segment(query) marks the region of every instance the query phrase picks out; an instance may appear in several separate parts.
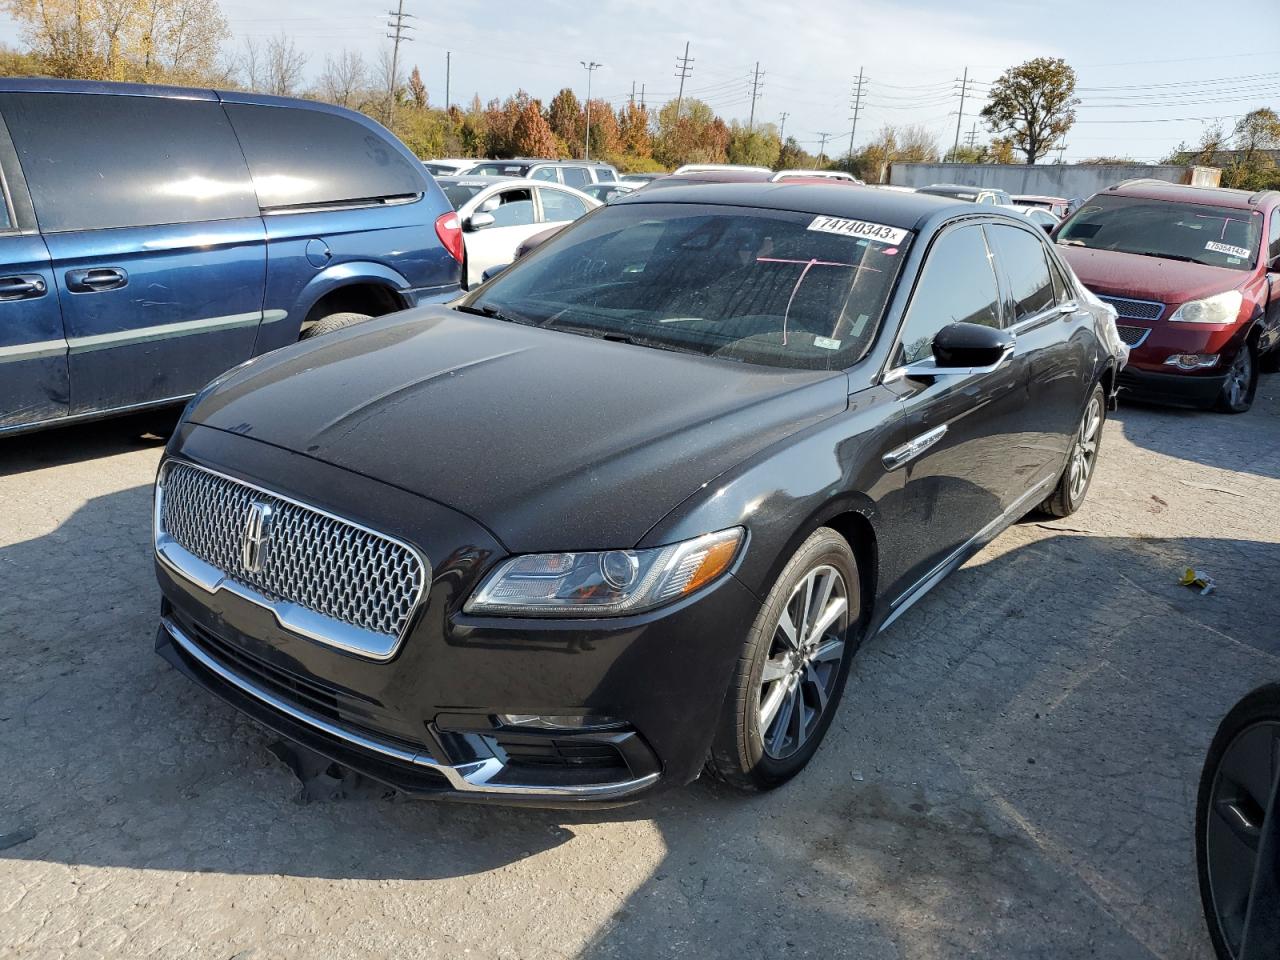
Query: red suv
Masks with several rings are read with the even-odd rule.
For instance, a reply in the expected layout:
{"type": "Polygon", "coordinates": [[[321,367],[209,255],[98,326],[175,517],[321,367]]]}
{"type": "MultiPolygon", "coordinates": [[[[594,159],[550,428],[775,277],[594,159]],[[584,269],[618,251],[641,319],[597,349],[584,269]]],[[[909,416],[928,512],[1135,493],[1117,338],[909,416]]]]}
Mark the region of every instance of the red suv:
{"type": "Polygon", "coordinates": [[[1119,333],[1132,350],[1128,364],[1120,377],[1120,386],[1135,398],[1211,407],[1234,414],[1248,410],[1255,395],[1259,370],[1274,371],[1280,364],[1280,191],[1257,192],[1184,186],[1153,180],[1125,181],[1091,198],[1053,233],[1061,251],[1085,286],[1117,309],[1119,333]]]}

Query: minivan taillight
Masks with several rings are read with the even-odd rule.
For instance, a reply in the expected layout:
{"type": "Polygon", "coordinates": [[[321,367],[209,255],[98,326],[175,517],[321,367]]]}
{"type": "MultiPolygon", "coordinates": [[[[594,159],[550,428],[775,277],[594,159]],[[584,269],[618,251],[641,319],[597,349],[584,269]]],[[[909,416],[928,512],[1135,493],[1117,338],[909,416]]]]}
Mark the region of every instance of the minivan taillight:
{"type": "Polygon", "coordinates": [[[460,221],[456,212],[451,211],[439,216],[435,222],[435,230],[444,247],[457,262],[462,263],[464,258],[464,238],[460,221]]]}

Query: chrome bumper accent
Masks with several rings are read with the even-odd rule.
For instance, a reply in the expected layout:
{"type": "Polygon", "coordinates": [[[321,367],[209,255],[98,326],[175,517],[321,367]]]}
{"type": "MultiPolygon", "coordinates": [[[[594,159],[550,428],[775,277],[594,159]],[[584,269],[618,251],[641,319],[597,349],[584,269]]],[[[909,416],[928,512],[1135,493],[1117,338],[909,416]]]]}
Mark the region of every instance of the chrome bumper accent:
{"type": "Polygon", "coordinates": [[[431,758],[354,732],[293,706],[238,675],[202,650],[171,618],[163,617],[161,624],[182,651],[225,682],[247,695],[296,721],[360,749],[434,771],[444,776],[452,788],[463,793],[511,796],[532,799],[563,800],[600,800],[621,798],[651,786],[660,778],[657,772],[636,779],[599,784],[558,786],[493,783],[506,769],[505,763],[495,757],[457,765],[442,764],[431,758]]]}

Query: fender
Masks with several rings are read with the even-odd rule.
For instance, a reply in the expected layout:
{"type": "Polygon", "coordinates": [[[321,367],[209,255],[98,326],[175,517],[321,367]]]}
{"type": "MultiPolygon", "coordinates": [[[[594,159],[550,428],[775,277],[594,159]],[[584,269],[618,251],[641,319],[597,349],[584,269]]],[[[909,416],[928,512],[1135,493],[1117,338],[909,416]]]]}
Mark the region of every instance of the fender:
{"type": "Polygon", "coordinates": [[[317,302],[330,293],[341,288],[361,284],[377,285],[393,293],[404,308],[412,304],[409,294],[410,284],[400,273],[380,263],[369,261],[348,261],[330,265],[319,271],[307,282],[292,305],[267,304],[266,316],[271,317],[273,312],[285,314],[277,320],[263,323],[260,328],[254,354],[262,354],[298,341],[303,322],[317,302]]]}

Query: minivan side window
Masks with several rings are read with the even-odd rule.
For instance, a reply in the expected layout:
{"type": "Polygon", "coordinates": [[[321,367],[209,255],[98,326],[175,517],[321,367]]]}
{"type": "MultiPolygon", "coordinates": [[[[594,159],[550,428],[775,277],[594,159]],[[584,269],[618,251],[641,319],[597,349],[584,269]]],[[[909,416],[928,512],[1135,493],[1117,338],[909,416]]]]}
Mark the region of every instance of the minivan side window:
{"type": "Polygon", "coordinates": [[[555,167],[539,167],[534,170],[530,176],[530,179],[551,182],[559,182],[557,173],[555,167]]]}
{"type": "Polygon", "coordinates": [[[608,167],[595,167],[596,182],[615,182],[617,178],[613,169],[608,167]]]}
{"type": "Polygon", "coordinates": [[[1269,259],[1280,257],[1280,206],[1278,206],[1272,211],[1270,230],[1269,259]]]}
{"type": "Polygon", "coordinates": [[[260,206],[265,209],[309,206],[422,195],[426,180],[419,164],[412,163],[390,141],[352,119],[318,110],[235,103],[224,104],[247,159],[260,206]]]}
{"type": "Polygon", "coordinates": [[[40,228],[46,233],[257,217],[257,204],[238,143],[219,102],[158,97],[46,93],[0,94],[0,104],[21,162],[40,228]]]}
{"type": "Polygon", "coordinates": [[[1035,236],[1018,228],[990,223],[986,228],[989,241],[1011,287],[1010,292],[1015,305],[1015,323],[1034,316],[1054,306],[1055,294],[1043,243],[1035,236]]]}
{"type": "Polygon", "coordinates": [[[982,229],[976,225],[946,231],[934,244],[927,257],[921,278],[913,295],[902,330],[899,363],[911,363],[931,357],[933,337],[944,327],[955,322],[970,322],[995,327],[1000,327],[999,291],[982,229]]]}

